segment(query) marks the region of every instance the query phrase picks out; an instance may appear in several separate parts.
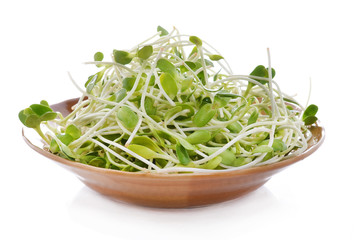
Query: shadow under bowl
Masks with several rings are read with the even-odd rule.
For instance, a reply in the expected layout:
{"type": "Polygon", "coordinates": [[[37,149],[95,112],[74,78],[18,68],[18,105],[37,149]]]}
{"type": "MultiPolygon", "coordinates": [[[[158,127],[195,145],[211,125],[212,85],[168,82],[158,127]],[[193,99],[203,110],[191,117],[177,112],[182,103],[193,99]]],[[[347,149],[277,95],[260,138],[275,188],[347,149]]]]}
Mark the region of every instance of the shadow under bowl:
{"type": "MultiPolygon", "coordinates": [[[[233,199],[255,190],[264,184],[275,174],[289,166],[309,156],[319,148],[325,137],[325,132],[323,127],[319,126],[314,126],[310,128],[312,137],[308,143],[308,149],[300,155],[269,165],[249,168],[241,170],[220,172],[176,174],[167,174],[132,172],[126,172],[115,170],[100,168],[68,160],[53,154],[32,143],[23,130],[23,137],[26,143],[34,150],[44,156],[56,162],[61,166],[77,175],[82,182],[92,189],[113,199],[139,205],[152,207],[169,208],[178,208],[202,206],[221,202],[233,199]]],[[[60,112],[65,116],[71,112],[71,107],[78,102],[78,98],[67,100],[51,106],[54,111],[60,112]]]]}

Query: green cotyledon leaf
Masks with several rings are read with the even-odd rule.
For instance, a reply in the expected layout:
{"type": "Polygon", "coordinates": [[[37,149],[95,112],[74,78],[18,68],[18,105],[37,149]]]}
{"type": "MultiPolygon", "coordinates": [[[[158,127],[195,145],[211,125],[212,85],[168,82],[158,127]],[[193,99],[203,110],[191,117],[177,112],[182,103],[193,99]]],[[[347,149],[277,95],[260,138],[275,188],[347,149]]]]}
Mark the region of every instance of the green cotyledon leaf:
{"type": "Polygon", "coordinates": [[[147,59],[152,55],[153,51],[153,47],[150,45],[146,46],[145,46],[138,50],[140,51],[137,52],[137,56],[142,59],[145,60],[147,59]]]}
{"type": "Polygon", "coordinates": [[[169,73],[173,78],[177,75],[177,71],[175,66],[168,60],[164,58],[160,58],[157,62],[157,66],[161,71],[165,73],[169,73]]]}
{"type": "Polygon", "coordinates": [[[213,105],[210,103],[206,103],[208,104],[203,105],[194,116],[193,119],[193,123],[198,127],[202,127],[206,125],[215,115],[217,111],[216,109],[213,109],[213,105]]]}
{"type": "Polygon", "coordinates": [[[252,152],[253,153],[265,153],[272,152],[273,150],[273,148],[268,146],[269,145],[259,145],[261,146],[257,146],[252,152]]]}
{"type": "Polygon", "coordinates": [[[254,110],[250,116],[248,120],[248,125],[255,123],[257,121],[259,114],[257,110],[254,110]]]}
{"type": "Polygon", "coordinates": [[[40,117],[41,116],[46,113],[49,112],[53,112],[51,108],[48,106],[40,104],[33,104],[31,105],[30,106],[31,110],[40,117]]]}
{"type": "Polygon", "coordinates": [[[131,143],[132,144],[139,145],[147,147],[156,152],[159,153],[163,154],[163,152],[160,148],[156,142],[155,142],[150,138],[146,136],[137,136],[135,137],[134,137],[131,143]]]}
{"type": "Polygon", "coordinates": [[[225,165],[232,166],[235,160],[236,160],[236,156],[235,155],[232,151],[228,150],[225,151],[219,155],[222,159],[222,162],[221,163],[225,165]]]}
{"type": "Polygon", "coordinates": [[[154,105],[154,101],[153,99],[149,97],[145,97],[144,104],[144,106],[145,110],[148,115],[155,115],[157,111],[157,109],[154,105]]]}
{"type": "Polygon", "coordinates": [[[182,107],[180,106],[176,106],[172,108],[167,111],[164,116],[164,120],[166,121],[168,120],[176,114],[182,111],[182,107]]]}
{"type": "Polygon", "coordinates": [[[318,119],[316,116],[308,116],[308,117],[304,119],[305,126],[306,125],[311,125],[315,123],[318,119]]]}
{"type": "Polygon", "coordinates": [[[180,115],[180,116],[177,117],[177,120],[180,120],[187,119],[193,116],[195,112],[194,113],[194,108],[191,106],[187,104],[177,104],[177,106],[179,106],[183,109],[181,110],[186,112],[185,113],[180,115]],[[189,111],[184,111],[187,110],[189,111]]]}
{"type": "Polygon", "coordinates": [[[104,54],[101,52],[96,52],[94,55],[94,61],[102,61],[104,57],[104,54]]]}
{"type": "Polygon", "coordinates": [[[206,163],[202,165],[200,165],[201,168],[206,169],[216,169],[222,161],[222,157],[220,155],[210,160],[206,163]]]}
{"type": "Polygon", "coordinates": [[[310,104],[305,110],[303,114],[302,119],[303,120],[308,117],[311,116],[315,116],[318,111],[318,107],[316,105],[312,104],[310,104]]]}
{"type": "Polygon", "coordinates": [[[128,52],[120,50],[113,50],[113,54],[115,62],[119,63],[120,64],[125,65],[131,62],[133,58],[132,54],[131,54],[128,52]]]}
{"type": "Polygon", "coordinates": [[[242,129],[242,125],[238,122],[234,122],[232,123],[228,125],[227,124],[227,129],[231,131],[229,132],[235,133],[239,133],[242,129]]]}
{"type": "Polygon", "coordinates": [[[200,46],[202,46],[202,40],[196,36],[190,36],[189,39],[189,41],[193,43],[194,44],[199,47],[200,46]]]}
{"type": "Polygon", "coordinates": [[[161,84],[163,89],[170,98],[173,99],[175,98],[178,92],[178,87],[176,82],[174,78],[171,74],[167,73],[162,73],[160,77],[160,82],[161,84]]]}
{"type": "Polygon", "coordinates": [[[214,61],[218,61],[222,59],[223,59],[223,57],[219,55],[216,55],[212,54],[214,55],[209,55],[210,60],[214,61]]]}
{"type": "Polygon", "coordinates": [[[92,166],[104,168],[106,164],[106,159],[102,157],[94,157],[94,158],[88,161],[88,165],[91,165],[92,166]]]}
{"type": "Polygon", "coordinates": [[[198,130],[194,132],[187,137],[186,140],[190,143],[194,145],[196,144],[200,144],[208,142],[211,138],[211,132],[207,130],[198,130]]]}
{"type": "Polygon", "coordinates": [[[190,161],[189,155],[187,151],[182,145],[178,143],[176,146],[176,151],[177,157],[181,164],[186,165],[188,165],[191,160],[190,161]]]}
{"type": "Polygon", "coordinates": [[[160,26],[157,27],[157,32],[161,32],[160,33],[161,38],[163,36],[165,36],[169,34],[167,30],[160,26]]]}
{"type": "Polygon", "coordinates": [[[304,121],[305,125],[310,125],[314,123],[319,119],[315,116],[318,111],[318,106],[314,105],[315,104],[310,104],[305,110],[302,116],[302,120],[304,121]]]}
{"type": "Polygon", "coordinates": [[[74,139],[76,139],[80,138],[81,134],[81,131],[73,124],[71,124],[66,128],[65,133],[69,135],[74,139]]]}
{"type": "Polygon", "coordinates": [[[117,102],[117,103],[119,102],[126,97],[127,93],[127,90],[124,88],[120,89],[120,90],[116,92],[107,99],[109,101],[117,102]]]}
{"type": "Polygon", "coordinates": [[[122,106],[117,112],[117,116],[119,120],[124,126],[126,128],[132,130],[137,124],[139,119],[138,118],[137,114],[127,106],[122,106]]]}
{"type": "MultiPolygon", "coordinates": [[[[272,145],[272,147],[273,151],[277,152],[284,151],[288,148],[287,147],[286,145],[282,140],[278,139],[274,139],[272,145]]],[[[260,146],[264,145],[268,145],[268,144],[270,140],[268,139],[265,140],[258,144],[260,146]]]]}
{"type": "Polygon", "coordinates": [[[133,152],[137,154],[146,159],[151,159],[156,157],[157,155],[158,154],[149,148],[145,146],[134,144],[130,144],[127,148],[133,152]]]}

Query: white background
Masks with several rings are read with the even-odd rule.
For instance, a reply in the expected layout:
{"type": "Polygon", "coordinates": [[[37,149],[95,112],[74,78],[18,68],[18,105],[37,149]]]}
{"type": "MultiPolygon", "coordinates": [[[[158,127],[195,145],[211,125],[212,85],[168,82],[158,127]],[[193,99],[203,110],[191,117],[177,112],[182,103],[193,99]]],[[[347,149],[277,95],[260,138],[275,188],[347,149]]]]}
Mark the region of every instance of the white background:
{"type": "Polygon", "coordinates": [[[356,239],[356,205],[355,108],[354,99],[356,75],[356,45],[355,29],[356,17],[352,1],[339,0],[335,1],[223,1],[104,1],[15,1],[1,1],[0,14],[0,76],[1,120],[0,213],[0,239],[221,239],[356,239]],[[284,91],[290,94],[298,94],[297,98],[304,104],[307,98],[310,77],[312,81],[312,94],[310,102],[319,105],[318,116],[326,130],[326,139],[323,145],[316,153],[275,176],[263,187],[252,193],[235,200],[203,208],[172,210],[145,208],[111,201],[85,187],[77,178],[54,163],[31,150],[23,141],[21,135],[21,125],[17,118],[18,111],[45,98],[51,104],[80,95],[67,77],[67,71],[75,71],[83,62],[91,60],[95,51],[101,51],[109,55],[114,48],[121,49],[129,48],[155,33],[158,24],[170,30],[175,25],[182,33],[196,35],[214,45],[230,63],[235,74],[248,74],[257,65],[267,63],[266,47],[271,48],[272,64],[277,72],[276,79],[284,91]]]}

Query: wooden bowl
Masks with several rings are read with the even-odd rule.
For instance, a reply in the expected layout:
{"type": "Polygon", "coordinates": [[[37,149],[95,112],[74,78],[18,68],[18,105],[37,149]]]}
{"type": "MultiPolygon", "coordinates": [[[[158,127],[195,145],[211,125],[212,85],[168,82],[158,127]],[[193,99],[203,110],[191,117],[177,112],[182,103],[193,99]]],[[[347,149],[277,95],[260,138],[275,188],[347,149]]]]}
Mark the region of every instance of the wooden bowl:
{"type": "MultiPolygon", "coordinates": [[[[325,135],[324,128],[319,126],[315,126],[310,128],[313,136],[309,143],[308,149],[300,155],[270,165],[255,167],[247,169],[232,171],[207,173],[169,174],[158,174],[134,172],[122,172],[117,170],[105,169],[83,164],[65,159],[51,153],[33,144],[23,132],[23,136],[26,143],[33,149],[44,156],[53,160],[61,166],[77,175],[81,181],[94,190],[113,199],[126,202],[145,206],[165,208],[179,208],[208,205],[233,199],[253,191],[261,186],[269,180],[271,176],[291,165],[305,158],[317,150],[323,142],[325,135]]],[[[70,99],[51,106],[54,111],[58,111],[65,115],[71,112],[71,107],[76,103],[78,99],[70,99]]]]}

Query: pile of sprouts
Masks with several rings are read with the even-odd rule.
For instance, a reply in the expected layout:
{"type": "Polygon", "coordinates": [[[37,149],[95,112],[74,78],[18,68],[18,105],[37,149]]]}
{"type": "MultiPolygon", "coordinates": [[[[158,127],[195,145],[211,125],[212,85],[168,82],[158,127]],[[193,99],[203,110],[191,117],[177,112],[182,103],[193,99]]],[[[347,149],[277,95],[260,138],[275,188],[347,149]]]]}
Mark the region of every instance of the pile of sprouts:
{"type": "Polygon", "coordinates": [[[258,65],[249,75],[234,75],[228,63],[219,52],[206,42],[195,36],[181,34],[175,28],[170,32],[159,26],[155,35],[128,50],[115,50],[104,62],[104,54],[100,52],[95,53],[94,61],[86,63],[98,68],[97,72],[89,77],[82,89],[70,75],[68,75],[82,94],[69,115],[65,116],[52,110],[47,102],[43,100],[38,104],[33,104],[19,113],[19,118],[25,126],[35,129],[45,142],[45,149],[64,158],[98,167],[133,172],[174,173],[186,173],[236,170],[275,163],[302,153],[307,149],[311,134],[307,127],[316,123],[317,106],[311,105],[305,109],[292,97],[283,93],[273,79],[276,73],[271,64],[268,52],[268,66],[258,65]]]}

